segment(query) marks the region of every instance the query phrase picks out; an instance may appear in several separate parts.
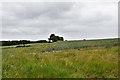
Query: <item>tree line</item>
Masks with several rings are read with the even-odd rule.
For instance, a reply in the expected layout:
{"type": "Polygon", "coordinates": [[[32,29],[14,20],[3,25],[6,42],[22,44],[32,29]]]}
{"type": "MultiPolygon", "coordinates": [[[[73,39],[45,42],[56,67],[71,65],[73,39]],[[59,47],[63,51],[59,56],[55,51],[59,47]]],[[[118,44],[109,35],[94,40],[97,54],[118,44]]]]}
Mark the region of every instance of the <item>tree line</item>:
{"type": "Polygon", "coordinates": [[[24,44],[37,43],[50,43],[58,41],[64,41],[63,37],[56,36],[55,34],[51,34],[50,37],[49,39],[48,37],[48,41],[46,40],[40,40],[36,41],[24,40],[19,40],[5,41],[0,41],[0,46],[9,46],[13,45],[24,44]]]}

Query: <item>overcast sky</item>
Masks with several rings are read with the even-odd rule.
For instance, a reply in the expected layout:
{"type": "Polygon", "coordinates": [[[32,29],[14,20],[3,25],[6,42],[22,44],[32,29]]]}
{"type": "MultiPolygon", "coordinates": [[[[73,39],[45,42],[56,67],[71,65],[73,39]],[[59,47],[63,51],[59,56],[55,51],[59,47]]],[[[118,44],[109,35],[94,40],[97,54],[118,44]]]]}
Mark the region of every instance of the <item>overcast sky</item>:
{"type": "Polygon", "coordinates": [[[52,33],[63,37],[68,40],[88,39],[105,38],[119,37],[118,36],[118,4],[113,2],[4,2],[6,3],[2,3],[2,9],[0,9],[1,12],[2,10],[2,38],[3,40],[24,39],[35,40],[46,39],[46,41],[51,33],[52,35],[52,33]]]}

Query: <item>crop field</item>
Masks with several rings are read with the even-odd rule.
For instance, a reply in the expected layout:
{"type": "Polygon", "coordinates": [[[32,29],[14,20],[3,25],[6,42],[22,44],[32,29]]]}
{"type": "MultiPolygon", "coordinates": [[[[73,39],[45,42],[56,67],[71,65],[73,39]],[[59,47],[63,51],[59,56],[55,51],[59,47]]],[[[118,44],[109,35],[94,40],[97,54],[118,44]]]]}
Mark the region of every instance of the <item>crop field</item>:
{"type": "Polygon", "coordinates": [[[52,43],[40,43],[28,44],[26,44],[31,46],[29,47],[22,47],[18,48],[15,46],[2,46],[2,77],[5,78],[118,78],[118,39],[103,39],[101,40],[84,40],[56,42],[52,43]]]}

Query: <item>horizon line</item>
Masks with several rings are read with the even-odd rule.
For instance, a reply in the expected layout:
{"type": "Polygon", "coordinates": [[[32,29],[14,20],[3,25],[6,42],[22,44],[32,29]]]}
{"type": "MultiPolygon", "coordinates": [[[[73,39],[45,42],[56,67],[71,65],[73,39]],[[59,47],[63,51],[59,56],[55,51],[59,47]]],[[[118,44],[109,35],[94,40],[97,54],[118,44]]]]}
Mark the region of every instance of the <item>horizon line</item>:
{"type": "MultiPolygon", "coordinates": [[[[109,37],[105,38],[88,38],[76,39],[64,39],[64,41],[67,40],[67,41],[76,40],[85,40],[83,39],[87,40],[91,40],[102,39],[107,39],[120,38],[118,37],[109,37]]],[[[19,40],[17,41],[24,40],[28,40],[33,41],[44,40],[48,41],[48,39],[0,39],[0,41],[12,41],[19,40]]]]}

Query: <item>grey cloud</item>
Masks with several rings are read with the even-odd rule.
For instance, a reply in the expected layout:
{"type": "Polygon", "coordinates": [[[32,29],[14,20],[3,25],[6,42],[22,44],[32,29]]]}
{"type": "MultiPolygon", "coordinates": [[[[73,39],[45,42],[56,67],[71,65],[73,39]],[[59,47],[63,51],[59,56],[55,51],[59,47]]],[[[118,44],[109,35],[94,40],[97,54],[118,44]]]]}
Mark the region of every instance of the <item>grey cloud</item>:
{"type": "Polygon", "coordinates": [[[11,14],[13,16],[17,16],[15,17],[26,19],[26,18],[31,19],[41,16],[45,16],[44,15],[49,17],[53,17],[58,16],[64,12],[70,10],[70,9],[72,5],[71,3],[65,3],[59,2],[61,3],[53,3],[49,2],[47,3],[7,3],[3,4],[3,8],[5,8],[5,12],[7,9],[11,14]]]}
{"type": "Polygon", "coordinates": [[[113,3],[113,4],[106,3],[102,4],[96,3],[81,3],[61,2],[52,2],[30,3],[26,3],[22,2],[24,3],[3,3],[3,21],[2,19],[3,27],[2,31],[3,35],[3,38],[6,39],[21,39],[25,38],[32,39],[47,39],[48,36],[52,33],[65,36],[66,39],[81,39],[85,37],[88,38],[95,38],[112,37],[116,37],[117,35],[117,15],[116,17],[117,12],[116,5],[118,5],[113,3]],[[104,9],[101,8],[104,7],[104,9]]]}

